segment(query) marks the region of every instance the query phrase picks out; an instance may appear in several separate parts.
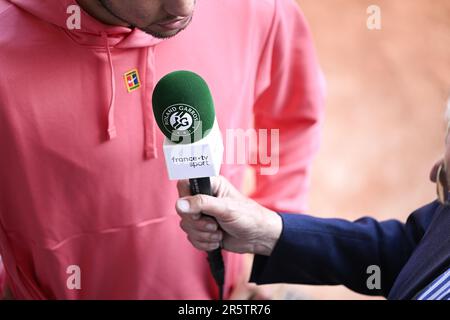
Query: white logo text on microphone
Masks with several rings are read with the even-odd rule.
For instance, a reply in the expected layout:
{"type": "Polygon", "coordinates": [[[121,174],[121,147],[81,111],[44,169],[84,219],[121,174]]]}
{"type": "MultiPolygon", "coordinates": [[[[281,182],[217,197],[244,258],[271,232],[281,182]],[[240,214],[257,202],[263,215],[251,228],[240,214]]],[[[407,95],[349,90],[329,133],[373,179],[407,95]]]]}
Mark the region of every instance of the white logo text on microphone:
{"type": "Polygon", "coordinates": [[[181,104],[175,104],[168,107],[164,110],[162,117],[162,122],[167,132],[176,137],[187,137],[196,132],[199,127],[201,121],[200,116],[196,109],[188,105],[179,103],[181,104]]]}

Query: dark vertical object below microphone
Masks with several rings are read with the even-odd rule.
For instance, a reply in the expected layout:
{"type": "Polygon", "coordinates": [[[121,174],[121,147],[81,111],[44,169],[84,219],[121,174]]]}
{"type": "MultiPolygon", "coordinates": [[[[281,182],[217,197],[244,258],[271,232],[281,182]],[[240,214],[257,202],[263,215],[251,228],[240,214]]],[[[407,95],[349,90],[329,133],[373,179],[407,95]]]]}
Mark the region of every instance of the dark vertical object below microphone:
{"type": "MultiPolygon", "coordinates": [[[[219,248],[208,252],[208,260],[212,274],[218,286],[219,290],[219,299],[223,300],[224,283],[225,275],[225,268],[221,250],[220,246],[219,248]]],[[[194,179],[189,179],[191,191],[191,195],[203,194],[213,196],[211,186],[210,178],[198,178],[194,179]]]]}

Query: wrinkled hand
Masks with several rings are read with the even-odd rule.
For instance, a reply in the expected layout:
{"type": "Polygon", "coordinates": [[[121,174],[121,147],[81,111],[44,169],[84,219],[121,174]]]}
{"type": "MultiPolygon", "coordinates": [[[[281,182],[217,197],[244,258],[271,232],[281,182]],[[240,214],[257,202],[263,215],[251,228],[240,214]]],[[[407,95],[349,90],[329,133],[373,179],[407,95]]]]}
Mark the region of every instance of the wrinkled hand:
{"type": "Polygon", "coordinates": [[[226,250],[238,253],[252,253],[264,255],[270,255],[282,231],[282,220],[278,214],[245,197],[238,191],[223,177],[213,178],[211,180],[214,197],[203,195],[190,196],[189,180],[179,181],[177,186],[179,194],[182,198],[177,201],[176,210],[182,219],[180,225],[183,230],[187,233],[189,241],[199,250],[210,251],[222,247],[226,250]]]}

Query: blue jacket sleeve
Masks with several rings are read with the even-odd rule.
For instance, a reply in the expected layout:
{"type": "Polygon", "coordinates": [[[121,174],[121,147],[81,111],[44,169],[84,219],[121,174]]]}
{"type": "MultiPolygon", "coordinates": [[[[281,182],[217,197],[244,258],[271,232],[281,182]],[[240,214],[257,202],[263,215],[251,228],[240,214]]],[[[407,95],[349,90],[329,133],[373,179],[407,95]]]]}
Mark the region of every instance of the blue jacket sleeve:
{"type": "Polygon", "coordinates": [[[255,255],[250,281],[260,284],[277,283],[289,283],[323,285],[335,285],[342,284],[354,291],[365,294],[387,296],[398,274],[423,236],[434,215],[438,206],[436,201],[412,213],[405,224],[394,220],[379,222],[371,218],[362,218],[353,222],[337,219],[324,219],[298,214],[281,214],[283,222],[283,231],[270,257],[255,255]],[[380,267],[381,273],[381,290],[368,290],[366,283],[369,276],[366,269],[371,265],[376,265],[380,267]]]}

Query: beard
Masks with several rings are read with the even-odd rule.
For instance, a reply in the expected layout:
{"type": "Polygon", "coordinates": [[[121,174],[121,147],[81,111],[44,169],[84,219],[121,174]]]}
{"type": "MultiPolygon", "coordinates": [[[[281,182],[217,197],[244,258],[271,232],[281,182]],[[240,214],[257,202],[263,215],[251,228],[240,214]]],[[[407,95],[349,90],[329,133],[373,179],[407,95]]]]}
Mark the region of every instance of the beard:
{"type": "Polygon", "coordinates": [[[145,27],[139,27],[132,23],[115,12],[114,11],[111,7],[110,1],[108,0],[98,0],[105,10],[106,10],[112,15],[118,19],[129,25],[129,27],[134,28],[136,28],[152,36],[159,39],[167,39],[171,38],[175,36],[179,33],[187,28],[190,24],[193,18],[192,14],[189,20],[183,28],[169,32],[166,33],[162,32],[158,32],[151,30],[150,29],[152,24],[149,25],[145,27]]]}
{"type": "Polygon", "coordinates": [[[137,28],[150,35],[156,38],[161,39],[168,39],[173,37],[177,35],[182,31],[186,29],[190,24],[193,18],[193,16],[191,16],[189,20],[184,27],[176,30],[171,31],[166,33],[153,31],[149,29],[151,27],[139,28],[137,26],[137,28]]]}

